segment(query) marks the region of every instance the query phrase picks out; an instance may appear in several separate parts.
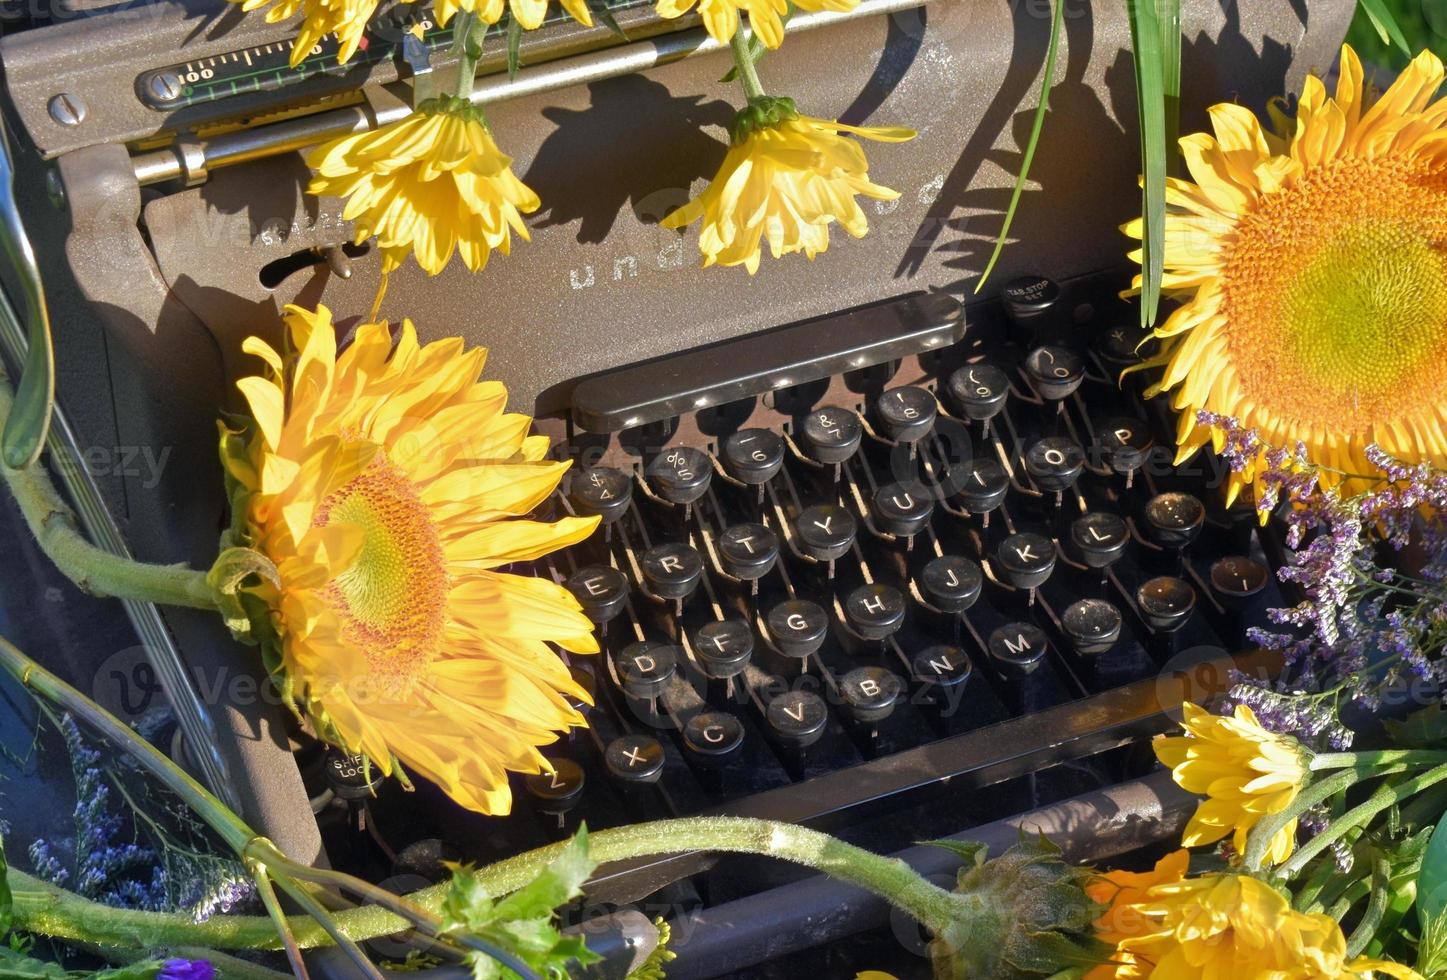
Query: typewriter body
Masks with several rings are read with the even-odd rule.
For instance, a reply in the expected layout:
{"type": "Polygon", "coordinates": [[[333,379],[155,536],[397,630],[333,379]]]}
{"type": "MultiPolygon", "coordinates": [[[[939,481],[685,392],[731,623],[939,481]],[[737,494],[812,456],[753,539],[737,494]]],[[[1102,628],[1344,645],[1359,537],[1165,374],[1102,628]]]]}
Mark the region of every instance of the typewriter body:
{"type": "MultiPolygon", "coordinates": [[[[1213,459],[1173,468],[1169,411],[1117,377],[1141,340],[1136,309],[1117,296],[1129,277],[1119,225],[1139,212],[1133,76],[1125,4],[1065,1],[1064,36],[1044,134],[1003,260],[979,297],[974,291],[1009,197],[1048,45],[1049,5],[1028,0],[863,0],[854,15],[803,15],[763,68],[768,86],[815,115],[912,126],[919,139],[871,153],[872,179],[903,192],[897,202],[869,207],[870,235],[857,242],[840,233],[818,260],[765,261],[758,272],[700,268],[693,239],[656,224],[717,168],[736,95],[721,83],[727,54],[701,52],[698,20],[660,21],[645,4],[617,8],[624,37],[555,22],[528,38],[517,78],[507,78],[498,37],[489,38],[479,91],[516,171],[544,200],[525,242],[474,277],[456,263],[431,280],[409,263],[393,275],[380,315],[491,348],[488,372],[576,464],[549,511],[603,514],[598,535],[534,568],[569,585],[599,625],[604,653],[573,662],[596,696],[589,727],[552,747],[557,773],[518,781],[515,814],[493,820],[463,813],[427,787],[348,794],[345,773],[252,686],[205,681],[258,675],[253,656],[203,614],[131,610],[181,725],[184,759],[297,858],[330,861],[375,878],[421,874],[440,856],[493,860],[573,831],[671,815],[727,812],[809,823],[886,852],[1142,777],[1153,765],[1143,740],[1168,726],[1171,707],[1224,686],[1225,656],[1245,650],[1244,626],[1281,598],[1269,568],[1280,558],[1249,512],[1224,509],[1213,459]]],[[[57,0],[40,23],[0,40],[16,193],[42,266],[55,324],[61,410],[72,445],[149,453],[160,467],[63,467],[71,494],[96,501],[133,551],[147,560],[210,562],[225,515],[213,425],[218,404],[233,406],[244,336],[279,337],[283,305],[325,303],[345,325],[367,313],[379,280],[378,255],[353,243],[338,200],[307,197],[303,146],[407,111],[409,73],[384,28],[356,68],[285,73],[275,55],[295,30],[212,0],[110,5],[57,0]]],[[[1231,97],[1254,109],[1332,61],[1354,5],[1346,1],[1185,2],[1183,131],[1201,127],[1206,104],[1231,97]]],[[[717,871],[690,857],[605,869],[594,889],[600,901],[641,902],[667,888],[674,904],[720,906],[778,883],[777,870],[739,861],[717,871]]],[[[447,46],[434,45],[432,71],[446,78],[447,46]]]]}

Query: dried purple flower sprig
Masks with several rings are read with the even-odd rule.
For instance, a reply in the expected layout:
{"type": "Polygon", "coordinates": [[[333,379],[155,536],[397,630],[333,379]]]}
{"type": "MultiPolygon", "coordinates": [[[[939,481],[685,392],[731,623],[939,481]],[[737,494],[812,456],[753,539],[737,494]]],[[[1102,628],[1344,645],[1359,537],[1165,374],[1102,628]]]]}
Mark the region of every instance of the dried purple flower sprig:
{"type": "Polygon", "coordinates": [[[1339,484],[1322,487],[1323,468],[1310,463],[1301,444],[1292,452],[1266,444],[1257,432],[1243,428],[1235,418],[1202,412],[1197,419],[1223,432],[1223,457],[1235,472],[1264,459],[1266,469],[1258,474],[1255,505],[1264,520],[1274,515],[1286,524],[1286,544],[1294,553],[1278,577],[1299,585],[1306,598],[1296,606],[1268,611],[1271,620],[1289,631],[1250,630],[1250,641],[1282,652],[1288,668],[1276,683],[1236,675],[1230,702],[1250,705],[1266,727],[1339,750],[1348,747],[1352,734],[1339,717],[1344,700],[1377,710],[1385,690],[1424,681],[1427,689],[1447,683],[1447,472],[1425,463],[1410,466],[1372,445],[1365,452],[1378,474],[1339,474],[1351,485],[1365,482],[1370,489],[1346,495],[1339,484]],[[1421,553],[1420,567],[1413,576],[1379,562],[1384,542],[1395,558],[1410,547],[1421,553]]]}

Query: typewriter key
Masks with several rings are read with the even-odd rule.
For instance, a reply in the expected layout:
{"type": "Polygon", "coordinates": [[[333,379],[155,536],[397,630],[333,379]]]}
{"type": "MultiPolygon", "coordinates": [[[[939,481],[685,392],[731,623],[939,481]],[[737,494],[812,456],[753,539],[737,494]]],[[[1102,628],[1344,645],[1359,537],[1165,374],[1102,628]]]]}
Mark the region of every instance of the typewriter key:
{"type": "Polygon", "coordinates": [[[909,443],[917,441],[927,435],[935,423],[938,408],[934,395],[928,390],[915,386],[905,386],[886,391],[875,401],[875,413],[885,435],[896,442],[909,443]]]}
{"type": "Polygon", "coordinates": [[[1032,623],[1015,622],[1004,625],[991,633],[987,645],[992,661],[1003,675],[1010,678],[1022,677],[1038,669],[1045,659],[1047,650],[1047,642],[1044,632],[1032,623]]]}
{"type": "Polygon", "coordinates": [[[811,691],[792,690],[784,692],[770,701],[765,711],[766,721],[779,739],[789,745],[803,748],[816,742],[824,732],[828,719],[827,705],[819,695],[811,691]]]}
{"type": "Polygon", "coordinates": [[[934,509],[933,492],[929,489],[918,485],[910,487],[895,483],[881,487],[875,494],[871,511],[874,523],[881,531],[900,536],[911,536],[923,529],[929,521],[934,509]]]}
{"type": "Polygon", "coordinates": [[[719,551],[724,568],[734,577],[748,581],[759,579],[773,569],[778,556],[778,540],[773,531],[763,524],[748,523],[728,526],[719,537],[719,551]]]}
{"type": "Polygon", "coordinates": [[[1048,579],[1054,568],[1057,556],[1055,543],[1042,535],[1026,532],[1012,535],[1001,542],[996,552],[996,566],[1000,576],[1008,584],[1017,588],[1033,590],[1048,579]]]}
{"type": "Polygon", "coordinates": [[[1190,494],[1175,492],[1157,494],[1146,503],[1144,512],[1147,525],[1154,540],[1163,547],[1183,549],[1196,538],[1204,525],[1205,507],[1199,499],[1190,494]]]}
{"type": "Polygon", "coordinates": [[[651,592],[660,598],[681,600],[691,594],[699,583],[702,572],[702,560],[697,550],[686,544],[670,542],[652,547],[643,554],[640,562],[644,578],[651,592]]]}
{"type": "Polygon", "coordinates": [[[1070,530],[1070,541],[1088,567],[1100,569],[1105,568],[1120,558],[1129,539],[1129,529],[1125,521],[1114,513],[1092,510],[1073,521],[1070,530]]]}
{"type": "Polygon", "coordinates": [[[1031,335],[1052,324],[1058,317],[1057,310],[1061,297],[1061,291],[1058,285],[1050,279],[1036,275],[1024,275],[1011,280],[1002,287],[1001,298],[1006,314],[1013,324],[1031,335]]]}
{"type": "Polygon", "coordinates": [[[836,504],[823,504],[810,507],[801,512],[796,522],[796,530],[804,553],[820,561],[833,561],[848,552],[855,539],[857,524],[851,512],[836,504]]]}
{"type": "Polygon", "coordinates": [[[904,690],[904,682],[895,674],[878,666],[864,666],[848,672],[840,679],[840,690],[845,706],[855,721],[865,724],[871,724],[882,720],[890,715],[904,690]]]}
{"type": "Polygon", "coordinates": [[[1152,332],[1131,326],[1113,326],[1097,338],[1094,346],[1101,359],[1111,366],[1120,369],[1139,363],[1143,356],[1151,356],[1156,346],[1152,332]]]}
{"type": "Polygon", "coordinates": [[[1071,439],[1063,437],[1048,437],[1035,442],[1027,451],[1025,457],[1025,467],[1038,488],[1047,492],[1059,492],[1069,488],[1076,482],[1084,468],[1085,454],[1081,447],[1071,439]]]}
{"type": "Polygon", "coordinates": [[[1209,583],[1227,608],[1239,608],[1251,598],[1263,591],[1269,581],[1270,573],[1266,566],[1248,556],[1228,556],[1213,563],[1209,570],[1209,583]]]}
{"type": "Polygon", "coordinates": [[[851,458],[858,449],[862,439],[863,425],[854,411],[837,406],[825,406],[815,410],[803,419],[802,434],[806,450],[810,456],[822,463],[841,463],[851,458]]]}
{"type": "Polygon", "coordinates": [[[960,613],[969,609],[977,600],[981,592],[983,581],[983,574],[978,564],[968,558],[947,555],[933,559],[926,564],[920,574],[918,582],[923,597],[932,606],[945,613],[960,613]]]}
{"type": "Polygon", "coordinates": [[[377,788],[385,781],[385,776],[375,764],[370,764],[364,755],[346,753],[330,747],[326,753],[323,770],[327,784],[337,798],[350,802],[362,800],[375,795],[377,788]]]}
{"type": "Polygon", "coordinates": [[[1048,401],[1058,401],[1068,397],[1078,389],[1084,377],[1084,362],[1077,354],[1066,348],[1055,346],[1042,346],[1032,351],[1025,359],[1024,366],[1029,379],[1039,395],[1048,401]]]}
{"type": "Polygon", "coordinates": [[[827,636],[829,620],[828,615],[822,607],[809,600],[790,599],[777,604],[767,615],[766,622],[774,646],[785,656],[801,659],[809,657],[821,648],[827,636]]]}
{"type": "Polygon", "coordinates": [[[571,809],[581,797],[586,781],[585,771],[570,759],[551,759],[553,771],[530,774],[525,777],[524,786],[530,797],[534,799],[542,813],[561,815],[571,809]]]}
{"type": "Polygon", "coordinates": [[[1136,597],[1138,605],[1147,624],[1153,630],[1160,633],[1172,633],[1180,629],[1189,618],[1196,604],[1196,592],[1187,582],[1172,576],[1161,576],[1144,582],[1137,590],[1136,597]]]}
{"type": "Polygon", "coordinates": [[[986,364],[976,364],[960,368],[952,373],[946,386],[952,400],[969,420],[987,421],[999,413],[1006,401],[1009,389],[1008,377],[999,368],[986,364]]]}
{"type": "Polygon", "coordinates": [[[997,507],[1003,500],[1010,486],[1009,477],[999,462],[989,458],[980,458],[965,464],[958,478],[958,497],[968,511],[974,514],[986,515],[997,507]]]}
{"type": "Polygon", "coordinates": [[[683,730],[683,740],[686,748],[695,753],[703,760],[716,763],[738,750],[742,745],[745,733],[742,725],[734,715],[723,712],[702,712],[689,719],[683,730]]]}
{"type": "Polygon", "coordinates": [[[1092,656],[1107,652],[1119,638],[1122,626],[1122,617],[1118,608],[1110,602],[1099,599],[1082,599],[1067,607],[1061,617],[1061,628],[1074,650],[1081,656],[1092,656]]]}
{"type": "Polygon", "coordinates": [[[865,640],[883,640],[898,630],[903,623],[905,614],[905,602],[903,594],[899,590],[886,585],[875,584],[861,586],[850,593],[844,604],[846,617],[852,630],[865,640]]]}
{"type": "Polygon", "coordinates": [[[691,447],[669,447],[655,458],[646,471],[651,484],[659,496],[675,504],[689,504],[701,497],[707,490],[712,476],[712,464],[707,454],[691,447]]]}
{"type": "Polygon", "coordinates": [[[569,490],[569,498],[576,510],[586,516],[599,515],[604,523],[613,523],[627,511],[631,498],[633,484],[631,477],[620,470],[608,467],[592,467],[585,470],[572,480],[569,490]]]}
{"type": "Polygon", "coordinates": [[[665,757],[662,747],[655,738],[645,735],[627,735],[615,739],[606,746],[604,761],[610,775],[626,784],[652,783],[657,781],[663,770],[665,757]]]}
{"type": "Polygon", "coordinates": [[[1114,472],[1128,477],[1128,488],[1136,470],[1144,464],[1153,442],[1147,423],[1141,420],[1122,418],[1108,418],[1101,422],[1096,431],[1096,444],[1106,465],[1114,472]]]}
{"type": "Polygon", "coordinates": [[[658,641],[642,641],[628,645],[615,659],[623,689],[628,695],[641,700],[649,700],[657,697],[675,673],[681,653],[677,647],[658,641]]]}
{"type": "Polygon", "coordinates": [[[566,581],[566,587],[577,600],[590,620],[597,624],[607,623],[617,616],[625,606],[629,595],[629,582],[622,572],[610,566],[593,565],[578,569],[566,581]]]}
{"type": "Polygon", "coordinates": [[[732,433],[724,440],[722,450],[722,461],[729,474],[743,483],[757,485],[765,483],[778,473],[785,459],[785,445],[780,435],[769,430],[757,428],[749,428],[732,433]]]}
{"type": "Polygon", "coordinates": [[[751,659],[754,646],[753,634],[747,623],[733,618],[708,623],[698,629],[694,636],[693,645],[701,667],[705,674],[714,679],[725,680],[741,673],[748,665],[751,659]]]}
{"type": "Polygon", "coordinates": [[[912,672],[917,680],[926,686],[927,692],[933,697],[936,693],[933,688],[947,689],[967,683],[972,673],[972,663],[966,653],[957,647],[946,645],[930,646],[916,654],[912,661],[912,672]]]}

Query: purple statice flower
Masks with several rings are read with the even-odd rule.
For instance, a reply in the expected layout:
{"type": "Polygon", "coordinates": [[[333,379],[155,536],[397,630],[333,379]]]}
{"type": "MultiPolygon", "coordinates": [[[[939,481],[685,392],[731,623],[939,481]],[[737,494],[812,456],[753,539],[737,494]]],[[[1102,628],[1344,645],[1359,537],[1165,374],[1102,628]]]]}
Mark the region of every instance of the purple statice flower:
{"type": "Polygon", "coordinates": [[[214,980],[216,972],[213,966],[207,959],[178,959],[164,960],[157,974],[157,980],[214,980]]]}

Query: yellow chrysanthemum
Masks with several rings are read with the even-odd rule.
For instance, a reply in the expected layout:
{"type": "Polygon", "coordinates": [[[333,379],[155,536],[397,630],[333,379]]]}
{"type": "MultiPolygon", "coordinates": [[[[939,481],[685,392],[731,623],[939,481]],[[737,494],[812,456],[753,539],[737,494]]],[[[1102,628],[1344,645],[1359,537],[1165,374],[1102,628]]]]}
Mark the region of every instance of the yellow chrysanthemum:
{"type": "Polygon", "coordinates": [[[478,382],[486,353],[455,338],[420,346],[410,321],[404,321],[394,348],[387,324],[364,324],[339,356],[330,312],[287,308],[293,357],[286,361],[255,337],[243,349],[265,361],[266,373],[238,381],[256,422],[247,435],[223,431],[223,460],[236,489],[242,541],[269,558],[276,572],[253,591],[275,636],[263,645],[281,693],[309,715],[318,733],[391,773],[395,760],[444,788],[459,804],[486,813],[506,813],[511,803],[506,771],[538,772],[548,765],[537,748],[584,720],[565,698],[587,698],[548,643],[579,653],[598,650],[589,623],[568,591],[548,580],[498,572],[499,566],[530,560],[587,537],[597,519],[565,518],[551,524],[522,519],[552,493],[568,463],[546,461],[547,438],[528,435],[529,417],[503,412],[507,393],[499,382],[478,382]]]}
{"type": "MultiPolygon", "coordinates": [[[[313,47],[326,35],[335,32],[339,42],[338,62],[343,63],[349,60],[358,48],[370,19],[378,6],[378,0],[278,0],[266,10],[265,19],[268,23],[275,23],[302,13],[304,18],[292,47],[289,60],[291,67],[295,67],[311,52],[313,47]]],[[[273,0],[230,0],[247,12],[266,6],[273,0]]]]}
{"type": "MultiPolygon", "coordinates": [[[[1265,816],[1286,810],[1309,779],[1303,747],[1294,741],[1263,729],[1250,708],[1239,704],[1233,717],[1215,715],[1190,702],[1183,704],[1183,725],[1189,736],[1158,737],[1153,744],[1158,759],[1172,770],[1173,779],[1186,790],[1206,797],[1186,826],[1181,842],[1188,847],[1213,843],[1234,832],[1233,843],[1238,853],[1244,852],[1248,833],[1265,816]]],[[[1292,819],[1273,837],[1266,858],[1273,864],[1286,860],[1295,848],[1296,819],[1292,819]]]]}
{"type": "Polygon", "coordinates": [[[340,138],[314,150],[307,162],[316,172],[308,188],[311,194],[347,197],[344,218],[354,221],[357,243],[375,235],[383,255],[383,272],[395,269],[411,251],[421,267],[433,276],[441,272],[456,250],[470,271],[482,270],[494,248],[508,255],[513,230],[525,240],[530,237],[520,215],[538,209],[540,199],[511,171],[511,158],[500,152],[479,114],[465,100],[441,97],[423,105],[416,113],[381,129],[340,138]]]}
{"type": "Polygon", "coordinates": [[[1130,908],[1143,924],[1139,934],[1119,939],[1116,952],[1122,964],[1114,977],[1159,980],[1218,980],[1229,977],[1244,980],[1365,980],[1377,973],[1410,980],[1417,974],[1400,964],[1365,958],[1347,959],[1345,939],[1337,922],[1325,914],[1310,915],[1293,910],[1285,896],[1258,879],[1241,875],[1209,875],[1198,878],[1164,883],[1149,888],[1130,908]]]}
{"type": "Polygon", "coordinates": [[[858,127],[798,115],[791,99],[763,98],[738,114],[734,122],[733,142],[719,171],[702,194],[662,220],[666,228],[681,228],[701,218],[699,245],[705,265],[745,266],[752,275],[758,270],[762,239],[767,238],[774,258],[802,250],[811,260],[829,246],[829,225],[836,221],[853,237],[860,238],[868,231],[868,220],[855,199],[856,193],[880,200],[895,200],[898,192],[868,181],[867,161],[860,143],[837,135],[842,131],[878,141],[899,142],[914,138],[914,131],[897,127],[858,127]]]}
{"type": "Polygon", "coordinates": [[[1111,871],[1104,873],[1085,887],[1087,896],[1106,908],[1094,924],[1099,939],[1117,949],[1110,961],[1094,968],[1086,974],[1085,980],[1125,980],[1145,976],[1147,967],[1139,962],[1132,953],[1119,947],[1122,941],[1158,931],[1157,922],[1143,915],[1136,906],[1147,901],[1151,887],[1182,881],[1189,868],[1189,852],[1183,848],[1161,858],[1150,872],[1111,871]]]}
{"type": "MultiPolygon", "coordinates": [[[[1372,473],[1363,452],[1373,442],[1402,459],[1447,464],[1447,98],[1432,101],[1445,76],[1441,60],[1424,51],[1379,99],[1366,94],[1359,58],[1346,46],[1334,97],[1317,77],[1307,78],[1293,122],[1274,110],[1278,131],[1267,131],[1246,108],[1221,104],[1210,110],[1215,135],[1191,134],[1179,143],[1193,181],[1168,181],[1164,290],[1184,302],[1156,332],[1164,346],[1151,364],[1165,369],[1154,391],[1174,391],[1181,460],[1209,440],[1222,447],[1223,434],[1197,422],[1198,410],[1236,418],[1272,445],[1289,448],[1304,442],[1313,462],[1350,473],[1372,473]]],[[[1230,478],[1231,498],[1254,479],[1261,460],[1230,478]]],[[[1125,231],[1139,239],[1142,225],[1136,220],[1125,231]]]]}
{"type": "MultiPolygon", "coordinates": [[[[741,13],[747,13],[751,29],[768,49],[776,49],[782,44],[785,31],[784,18],[788,10],[788,0],[657,0],[656,9],[660,16],[671,19],[688,12],[697,1],[701,18],[709,34],[721,44],[727,45],[739,29],[741,13]]],[[[857,6],[859,0],[793,0],[796,8],[809,11],[848,11],[857,6]]]]}
{"type": "MultiPolygon", "coordinates": [[[[505,9],[509,10],[516,21],[524,30],[534,30],[541,26],[547,14],[549,0],[436,0],[434,10],[440,24],[445,26],[459,10],[472,12],[488,24],[496,24],[502,17],[505,9]]],[[[592,26],[593,21],[586,0],[560,0],[561,5],[573,19],[586,26],[592,26]]]]}

